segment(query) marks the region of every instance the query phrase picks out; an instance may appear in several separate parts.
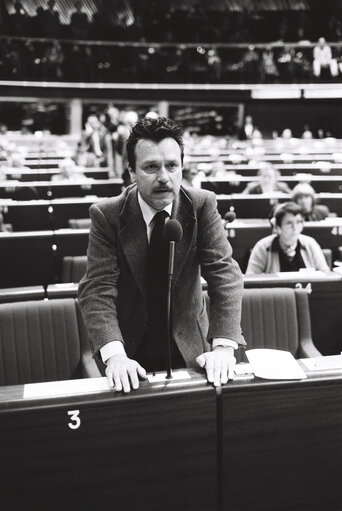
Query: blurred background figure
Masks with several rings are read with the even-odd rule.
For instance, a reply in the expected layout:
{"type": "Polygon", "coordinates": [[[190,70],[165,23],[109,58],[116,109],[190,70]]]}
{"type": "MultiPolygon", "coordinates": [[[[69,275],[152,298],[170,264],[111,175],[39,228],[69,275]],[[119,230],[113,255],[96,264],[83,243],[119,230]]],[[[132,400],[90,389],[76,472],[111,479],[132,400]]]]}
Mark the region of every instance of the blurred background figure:
{"type": "Polygon", "coordinates": [[[85,127],[85,143],[87,144],[89,152],[93,153],[99,161],[101,167],[107,166],[109,156],[108,155],[109,151],[111,150],[109,137],[108,136],[108,131],[96,115],[90,115],[87,119],[85,127]]]}
{"type": "Polygon", "coordinates": [[[277,192],[290,193],[291,191],[287,184],[279,181],[280,174],[278,170],[273,167],[270,163],[263,162],[258,170],[259,182],[252,182],[248,183],[246,187],[242,193],[249,194],[261,194],[266,193],[277,192]]]}
{"type": "Polygon", "coordinates": [[[307,221],[319,221],[323,220],[329,216],[330,212],[327,206],[323,205],[316,205],[316,196],[315,191],[309,183],[298,183],[294,188],[291,193],[292,199],[296,204],[300,206],[304,220],[307,221]]]}
{"type": "Polygon", "coordinates": [[[316,78],[320,78],[323,70],[329,70],[332,77],[336,77],[338,73],[338,69],[337,62],[332,56],[332,51],[330,46],[326,42],[325,37],[320,37],[318,41],[318,45],[315,46],[313,52],[313,73],[316,78]]]}
{"type": "Polygon", "coordinates": [[[309,126],[310,125],[305,125],[304,128],[304,130],[301,136],[302,139],[311,139],[313,138],[313,134],[309,126]]]}
{"type": "Polygon", "coordinates": [[[76,150],[72,158],[76,166],[87,167],[96,167],[100,164],[99,160],[94,153],[90,152],[87,145],[84,141],[79,141],[77,144],[76,150]]]}
{"type": "Polygon", "coordinates": [[[87,181],[91,179],[85,176],[83,172],[84,168],[77,166],[74,161],[70,158],[64,158],[59,165],[59,174],[52,175],[51,181],[87,181]]]}
{"type": "Polygon", "coordinates": [[[246,274],[286,272],[293,271],[298,271],[302,268],[308,268],[328,272],[329,270],[325,257],[318,243],[311,237],[301,234],[303,228],[304,220],[299,206],[291,201],[276,205],[271,221],[275,233],[258,241],[252,250],[246,272],[246,274]]]}
{"type": "Polygon", "coordinates": [[[197,165],[188,161],[185,160],[184,162],[182,174],[182,186],[200,188],[201,184],[197,176],[198,176],[197,165]]]}
{"type": "Polygon", "coordinates": [[[253,133],[255,128],[253,124],[253,119],[251,115],[246,115],[245,120],[244,118],[244,123],[241,129],[239,138],[242,140],[251,140],[253,135],[253,133]]]}

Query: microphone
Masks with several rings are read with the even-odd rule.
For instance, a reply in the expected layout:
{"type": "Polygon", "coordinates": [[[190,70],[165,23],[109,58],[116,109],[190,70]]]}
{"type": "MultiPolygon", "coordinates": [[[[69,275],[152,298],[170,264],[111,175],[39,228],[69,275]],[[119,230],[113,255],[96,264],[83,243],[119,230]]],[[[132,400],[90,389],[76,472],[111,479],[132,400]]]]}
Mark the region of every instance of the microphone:
{"type": "Polygon", "coordinates": [[[235,212],[230,210],[224,215],[224,219],[229,223],[233,222],[236,218],[237,216],[235,212]]]}
{"type": "Polygon", "coordinates": [[[171,315],[172,293],[172,286],[174,267],[175,244],[181,240],[183,235],[183,230],[181,224],[175,219],[171,219],[165,223],[163,234],[165,240],[169,242],[169,250],[168,273],[168,281],[167,304],[167,351],[167,379],[172,379],[171,360],[171,350],[172,328],[171,315]]]}
{"type": "Polygon", "coordinates": [[[163,235],[165,240],[169,242],[169,259],[168,272],[169,280],[173,278],[174,259],[175,247],[175,243],[181,241],[183,234],[183,230],[181,224],[175,219],[171,219],[165,223],[163,235]]]}

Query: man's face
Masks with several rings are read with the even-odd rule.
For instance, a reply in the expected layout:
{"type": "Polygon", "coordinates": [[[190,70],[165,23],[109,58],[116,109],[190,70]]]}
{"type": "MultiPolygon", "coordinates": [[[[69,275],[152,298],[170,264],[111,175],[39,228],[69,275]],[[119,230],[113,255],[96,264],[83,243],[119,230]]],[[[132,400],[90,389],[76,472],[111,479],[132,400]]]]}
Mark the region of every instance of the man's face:
{"type": "Polygon", "coordinates": [[[177,142],[172,138],[166,138],[158,143],[148,140],[142,139],[137,142],[135,150],[136,162],[134,171],[130,169],[131,180],[136,183],[139,192],[143,200],[152,207],[157,210],[161,210],[169,204],[174,201],[179,192],[182,179],[182,173],[181,150],[177,142]]]}

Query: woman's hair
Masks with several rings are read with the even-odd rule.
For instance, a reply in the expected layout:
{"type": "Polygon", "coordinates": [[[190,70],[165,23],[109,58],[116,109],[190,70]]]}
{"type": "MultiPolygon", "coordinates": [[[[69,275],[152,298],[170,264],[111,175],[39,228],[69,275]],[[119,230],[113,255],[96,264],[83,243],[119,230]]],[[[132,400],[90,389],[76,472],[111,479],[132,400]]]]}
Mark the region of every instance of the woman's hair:
{"type": "Polygon", "coordinates": [[[300,206],[293,202],[288,201],[280,204],[278,204],[275,206],[271,215],[270,221],[273,226],[281,226],[282,220],[287,213],[295,216],[299,214],[302,215],[302,211],[300,207],[300,206]]]}
{"type": "Polygon", "coordinates": [[[129,167],[135,172],[135,165],[136,161],[135,148],[138,141],[142,139],[149,140],[158,143],[164,139],[169,138],[173,138],[179,145],[181,152],[181,159],[183,164],[184,149],[182,129],[173,120],[163,117],[153,118],[145,118],[134,125],[126,143],[127,158],[129,167]]]}
{"type": "Polygon", "coordinates": [[[296,202],[299,197],[306,196],[311,196],[313,200],[313,205],[315,202],[315,191],[309,183],[303,183],[305,182],[297,184],[294,188],[293,188],[291,196],[293,201],[296,202]]]}

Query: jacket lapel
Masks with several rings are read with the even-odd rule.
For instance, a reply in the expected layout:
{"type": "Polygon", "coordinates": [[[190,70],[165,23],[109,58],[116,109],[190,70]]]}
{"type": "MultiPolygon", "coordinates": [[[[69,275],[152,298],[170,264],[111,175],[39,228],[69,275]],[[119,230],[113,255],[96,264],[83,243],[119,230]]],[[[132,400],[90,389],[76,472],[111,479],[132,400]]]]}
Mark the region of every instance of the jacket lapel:
{"type": "Polygon", "coordinates": [[[143,297],[146,299],[146,268],[147,250],[148,246],[147,239],[146,226],[137,199],[137,189],[135,187],[128,195],[121,213],[121,227],[119,231],[119,237],[121,245],[132,274],[143,297]]]}
{"type": "Polygon", "coordinates": [[[196,219],[192,202],[192,201],[182,188],[174,204],[171,217],[179,221],[183,230],[183,235],[181,240],[176,244],[175,253],[174,278],[174,283],[176,283],[186,260],[191,246],[196,219]]]}

